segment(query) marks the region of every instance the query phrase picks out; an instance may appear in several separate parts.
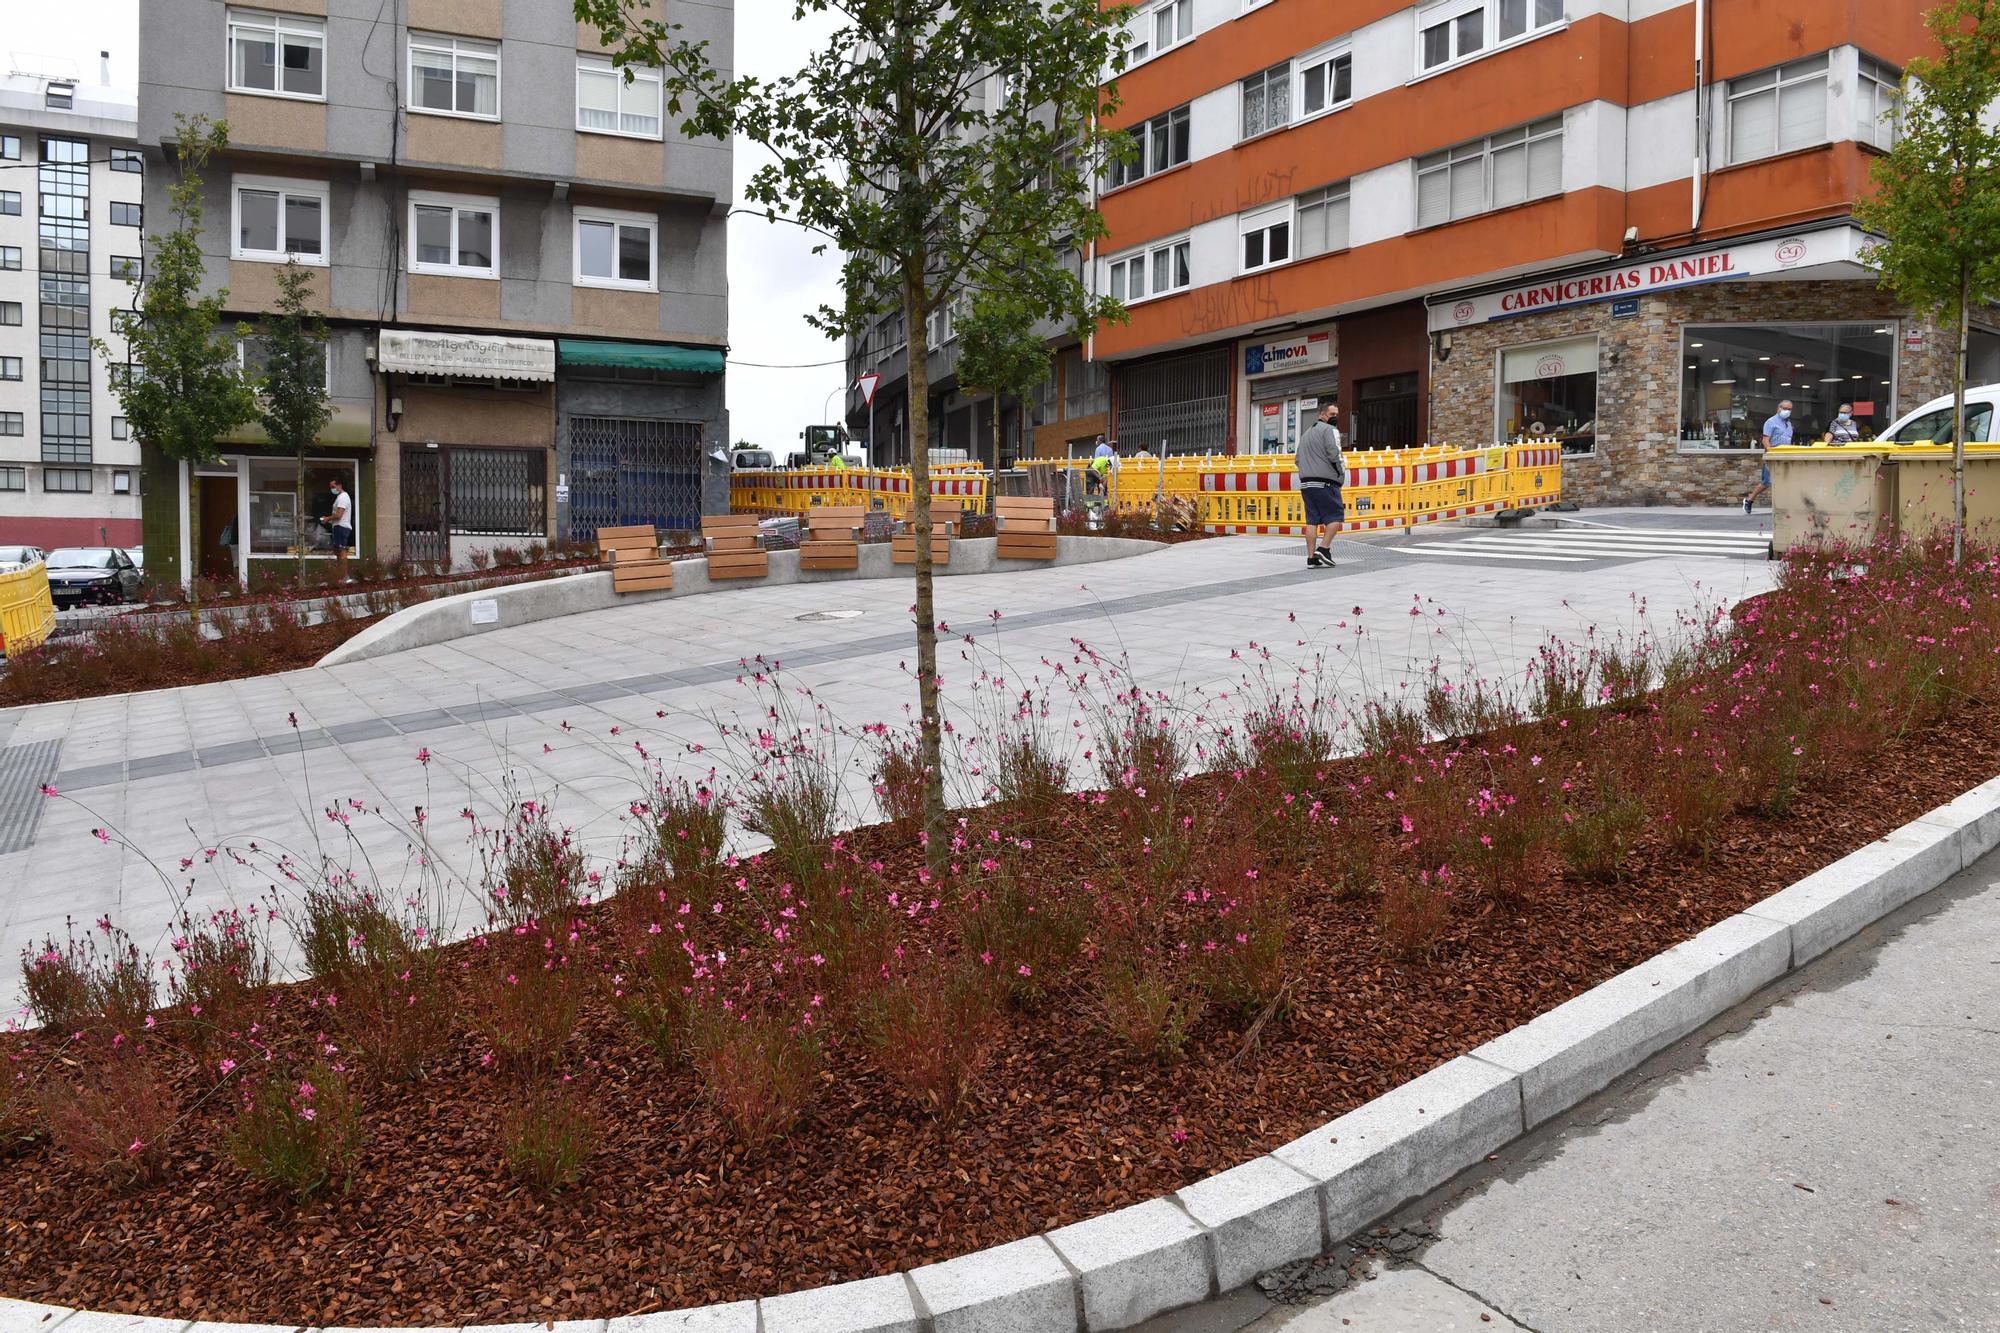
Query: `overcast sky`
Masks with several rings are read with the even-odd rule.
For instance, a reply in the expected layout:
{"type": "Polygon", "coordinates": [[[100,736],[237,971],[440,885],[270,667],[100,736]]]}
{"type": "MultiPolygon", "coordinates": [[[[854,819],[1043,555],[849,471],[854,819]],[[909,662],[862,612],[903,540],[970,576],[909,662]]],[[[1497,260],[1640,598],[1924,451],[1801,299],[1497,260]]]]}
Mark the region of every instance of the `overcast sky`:
{"type": "MultiPolygon", "coordinates": [[[[813,257],[811,239],[796,229],[740,213],[729,220],[731,343],[727,390],[733,436],[780,450],[795,443],[804,426],[837,419],[841,406],[837,393],[829,406],[828,395],[843,386],[845,370],[841,364],[795,369],[761,369],[738,362],[794,367],[839,359],[843,348],[808,327],[803,315],[836,298],[840,272],[836,256],[813,257]]],[[[136,90],[138,0],[0,0],[0,52],[14,69],[17,56],[67,58],[87,85],[97,82],[99,50],[110,49],[114,84],[136,90]]],[[[834,21],[822,16],[813,24],[792,23],[792,0],[736,0],[738,73],[770,77],[798,69],[806,53],[833,31],[834,21]]],[[[753,147],[738,143],[736,175],[738,188],[760,161],[753,147]]]]}

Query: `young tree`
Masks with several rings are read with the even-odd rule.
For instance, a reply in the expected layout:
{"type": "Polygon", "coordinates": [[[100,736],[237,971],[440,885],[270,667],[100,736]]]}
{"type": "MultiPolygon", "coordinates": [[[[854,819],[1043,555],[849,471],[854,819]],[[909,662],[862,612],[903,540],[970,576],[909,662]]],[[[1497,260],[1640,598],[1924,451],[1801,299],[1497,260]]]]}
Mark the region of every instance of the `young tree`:
{"type": "Polygon", "coordinates": [[[316,443],[332,414],[326,384],[327,326],[311,304],[312,274],[291,260],[280,274],[277,314],[266,323],[264,368],[256,386],[262,395],[261,421],[272,445],[292,450],[296,458],[294,551],[302,574],[307,546],[305,476],[307,451],[316,443]]]}
{"type": "Polygon", "coordinates": [[[851,334],[870,317],[901,306],[907,327],[921,761],[926,775],[926,829],[932,856],[942,856],[945,842],[939,689],[930,544],[928,318],[967,285],[1010,292],[1038,315],[1085,332],[1119,308],[1090,294],[1065,261],[1071,245],[1086,249],[1104,233],[1088,188],[1109,152],[1124,145],[1100,120],[1116,106],[1116,91],[1100,84],[1122,54],[1128,8],[1076,0],[793,0],[793,20],[834,12],[842,24],[797,73],[770,81],[725,77],[710,66],[703,44],[678,38],[658,6],[632,0],[573,0],[577,18],[593,27],[619,64],[662,67],[670,104],[692,134],[719,138],[740,134],[773,158],[751,175],[745,194],[771,220],[798,224],[846,256],[844,305],[822,308],[811,322],[830,333],[851,334]]]}
{"type": "MultiPolygon", "coordinates": [[[[97,353],[110,364],[131,435],[144,448],[157,449],[169,459],[194,465],[216,458],[218,438],[257,417],[256,398],[238,370],[236,351],[222,320],[227,288],[199,297],[206,275],[200,246],[202,169],[228,142],[227,123],[180,117],[174,146],[180,172],[170,191],[171,230],[148,237],[148,254],[135,312],[126,334],[128,353],[122,361],[103,340],[93,340],[97,353]]],[[[183,571],[192,592],[200,557],[201,474],[191,466],[188,523],[195,570],[183,571]]]]}
{"type": "Polygon", "coordinates": [[[1900,137],[1888,155],[1877,160],[1872,171],[1877,193],[1856,205],[1856,218],[1885,238],[1867,252],[1886,284],[1911,306],[1930,313],[1955,333],[1953,443],[1954,507],[1953,560],[1962,559],[1966,519],[1964,464],[1964,409],[1969,320],[1972,306],[2000,300],[2000,135],[1989,115],[2000,96],[2000,0],[1949,0],[1926,15],[1926,24],[1942,52],[1941,58],[1910,61],[1898,112],[1900,137]]]}
{"type": "MultiPolygon", "coordinates": [[[[974,289],[970,314],[957,325],[960,351],[957,373],[961,388],[993,395],[992,433],[993,498],[997,498],[1002,439],[1001,400],[1010,392],[1023,402],[1046,379],[1052,352],[1038,330],[1038,318],[1032,306],[1011,291],[974,289]]],[[[1025,408],[1022,441],[1026,441],[1025,408]]]]}

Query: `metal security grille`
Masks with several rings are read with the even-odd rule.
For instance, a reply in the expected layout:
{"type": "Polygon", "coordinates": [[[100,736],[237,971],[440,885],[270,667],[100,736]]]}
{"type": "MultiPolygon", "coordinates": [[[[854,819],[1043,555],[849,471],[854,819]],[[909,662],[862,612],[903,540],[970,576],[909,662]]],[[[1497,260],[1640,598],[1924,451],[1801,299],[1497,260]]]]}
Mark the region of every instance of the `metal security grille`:
{"type": "Polygon", "coordinates": [[[452,535],[540,537],[547,532],[545,480],[547,456],[543,450],[454,447],[444,450],[446,517],[452,535]]]}
{"type": "Polygon", "coordinates": [[[1353,446],[1359,448],[1382,448],[1410,446],[1418,442],[1418,397],[1416,376],[1406,374],[1361,381],[1355,385],[1355,402],[1352,412],[1353,446]]]}
{"type": "Polygon", "coordinates": [[[570,458],[569,537],[576,542],[594,541],[598,527],[650,523],[657,528],[691,530],[700,526],[703,425],[699,422],[603,417],[571,417],[570,422],[570,458]]]}
{"type": "Polygon", "coordinates": [[[92,460],[90,370],[90,325],[89,142],[44,136],[40,141],[38,225],[41,462],[52,464],[89,464],[92,460]]]}
{"type": "Polygon", "coordinates": [[[444,450],[407,445],[403,451],[401,471],[402,555],[408,561],[441,562],[449,559],[449,532],[444,520],[442,477],[444,450]]]}
{"type": "Polygon", "coordinates": [[[1119,371],[1117,425],[1118,444],[1123,451],[1145,450],[1175,454],[1222,452],[1228,436],[1230,357],[1226,349],[1219,353],[1203,353],[1158,361],[1119,371]]]}

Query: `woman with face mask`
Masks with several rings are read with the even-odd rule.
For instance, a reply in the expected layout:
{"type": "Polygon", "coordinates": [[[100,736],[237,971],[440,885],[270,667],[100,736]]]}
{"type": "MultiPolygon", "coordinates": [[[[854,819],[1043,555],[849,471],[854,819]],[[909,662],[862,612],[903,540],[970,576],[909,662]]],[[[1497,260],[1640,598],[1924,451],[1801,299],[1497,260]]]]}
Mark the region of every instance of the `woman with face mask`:
{"type": "Polygon", "coordinates": [[[1852,415],[1851,404],[1843,403],[1838,406],[1837,416],[1823,437],[1826,443],[1837,445],[1858,443],[1861,439],[1860,427],[1852,415]]]}

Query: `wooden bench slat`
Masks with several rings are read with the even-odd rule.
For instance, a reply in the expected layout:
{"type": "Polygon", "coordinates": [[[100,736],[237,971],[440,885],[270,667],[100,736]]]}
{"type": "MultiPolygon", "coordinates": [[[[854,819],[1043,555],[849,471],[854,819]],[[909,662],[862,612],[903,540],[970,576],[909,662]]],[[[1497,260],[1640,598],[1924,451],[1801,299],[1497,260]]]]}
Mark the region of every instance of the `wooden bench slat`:
{"type": "Polygon", "coordinates": [[[1003,559],[1020,559],[1037,560],[1052,559],[1057,555],[1059,538],[1053,533],[1003,533],[997,537],[996,555],[1003,559]]]}

